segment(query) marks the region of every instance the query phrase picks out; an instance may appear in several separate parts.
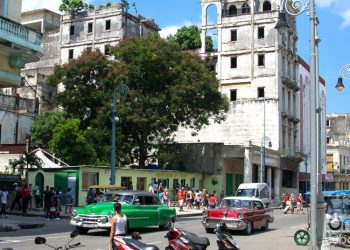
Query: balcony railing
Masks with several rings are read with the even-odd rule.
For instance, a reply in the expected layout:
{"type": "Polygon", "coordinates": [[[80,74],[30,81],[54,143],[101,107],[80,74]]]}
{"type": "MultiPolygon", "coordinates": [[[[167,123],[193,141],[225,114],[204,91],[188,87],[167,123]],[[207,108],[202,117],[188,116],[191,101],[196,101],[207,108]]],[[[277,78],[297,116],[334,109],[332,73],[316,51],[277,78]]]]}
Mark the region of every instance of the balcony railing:
{"type": "Polygon", "coordinates": [[[37,52],[41,53],[41,42],[42,34],[33,30],[14,21],[10,19],[0,16],[0,38],[1,40],[5,40],[18,45],[25,48],[33,50],[37,52]]]}

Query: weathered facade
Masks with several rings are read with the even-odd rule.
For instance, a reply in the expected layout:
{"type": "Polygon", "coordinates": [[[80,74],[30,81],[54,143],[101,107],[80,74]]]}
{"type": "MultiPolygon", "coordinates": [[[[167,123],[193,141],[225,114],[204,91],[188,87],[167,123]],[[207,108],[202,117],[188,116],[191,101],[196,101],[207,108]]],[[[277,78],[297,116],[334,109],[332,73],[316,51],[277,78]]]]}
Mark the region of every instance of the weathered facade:
{"type": "Polygon", "coordinates": [[[337,190],[350,189],[350,148],[350,114],[331,114],[327,116],[327,120],[326,124],[327,130],[327,175],[333,175],[332,183],[332,187],[337,190]]]}
{"type": "Polygon", "coordinates": [[[300,140],[299,85],[297,77],[298,67],[296,22],[294,18],[280,13],[279,8],[280,1],[274,0],[258,0],[246,1],[230,0],[226,1],[212,0],[201,0],[202,8],[202,45],[205,44],[206,35],[215,30],[217,34],[217,51],[208,53],[203,45],[200,54],[204,57],[210,57],[214,63],[216,74],[220,83],[219,90],[230,99],[230,107],[226,121],[220,124],[213,124],[203,129],[193,136],[193,131],[182,129],[177,133],[177,141],[183,143],[221,143],[222,151],[218,156],[220,168],[215,168],[214,172],[222,173],[223,179],[222,185],[227,194],[233,194],[238,182],[258,182],[261,161],[265,159],[264,181],[269,184],[274,201],[278,203],[281,193],[286,192],[298,192],[298,176],[300,157],[300,140]],[[208,8],[216,9],[217,19],[215,23],[211,23],[208,14],[208,8]]]}

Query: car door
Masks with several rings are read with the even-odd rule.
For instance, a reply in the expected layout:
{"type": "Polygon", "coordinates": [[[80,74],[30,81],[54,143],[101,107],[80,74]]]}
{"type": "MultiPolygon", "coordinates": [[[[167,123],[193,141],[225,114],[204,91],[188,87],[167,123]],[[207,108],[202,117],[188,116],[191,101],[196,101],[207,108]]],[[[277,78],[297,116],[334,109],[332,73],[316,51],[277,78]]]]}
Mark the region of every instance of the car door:
{"type": "Polygon", "coordinates": [[[129,227],[132,228],[141,228],[147,226],[149,226],[149,215],[145,212],[146,200],[145,196],[141,195],[136,195],[131,209],[128,211],[127,218],[129,223],[129,227]]]}
{"type": "Polygon", "coordinates": [[[148,225],[151,226],[155,225],[159,225],[159,214],[158,209],[160,205],[160,202],[157,196],[153,195],[146,195],[145,197],[144,195],[145,201],[145,206],[143,207],[144,211],[144,213],[148,218],[148,225]]]}
{"type": "Polygon", "coordinates": [[[256,228],[260,228],[264,226],[265,224],[266,219],[265,216],[265,211],[263,203],[260,201],[253,201],[254,218],[255,223],[254,227],[256,228]]]}

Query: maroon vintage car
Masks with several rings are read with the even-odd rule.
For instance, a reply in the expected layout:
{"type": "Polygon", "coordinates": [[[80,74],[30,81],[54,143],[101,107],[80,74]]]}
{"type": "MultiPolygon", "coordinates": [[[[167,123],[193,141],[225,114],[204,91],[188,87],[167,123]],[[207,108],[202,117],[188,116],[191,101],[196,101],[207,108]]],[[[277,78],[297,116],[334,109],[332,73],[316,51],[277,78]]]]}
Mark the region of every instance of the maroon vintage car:
{"type": "Polygon", "coordinates": [[[247,235],[251,233],[254,229],[268,230],[269,224],[273,222],[274,218],[272,214],[272,208],[265,208],[263,202],[259,199],[255,198],[243,197],[225,197],[221,202],[218,208],[214,209],[209,209],[204,213],[202,223],[207,233],[213,232],[220,220],[223,220],[226,224],[229,230],[240,230],[244,231],[247,235]]]}

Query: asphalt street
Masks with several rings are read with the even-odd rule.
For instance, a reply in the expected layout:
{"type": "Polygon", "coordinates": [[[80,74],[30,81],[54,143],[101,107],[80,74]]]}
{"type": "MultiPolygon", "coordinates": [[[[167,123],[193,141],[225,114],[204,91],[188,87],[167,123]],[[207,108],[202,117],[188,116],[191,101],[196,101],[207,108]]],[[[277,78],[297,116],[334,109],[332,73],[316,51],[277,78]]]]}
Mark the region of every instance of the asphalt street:
{"type": "MultiPolygon", "coordinates": [[[[275,221],[270,226],[269,231],[265,232],[258,230],[247,236],[237,232],[233,234],[241,249],[278,250],[307,249],[307,247],[296,246],[293,239],[294,232],[307,223],[307,218],[306,214],[292,214],[284,215],[281,210],[274,210],[275,221]]],[[[47,243],[55,247],[62,246],[69,240],[69,234],[74,228],[70,226],[68,220],[50,221],[44,221],[42,217],[34,217],[8,216],[7,222],[32,221],[44,222],[45,226],[41,228],[15,231],[16,232],[2,232],[0,235],[0,249],[7,247],[11,247],[15,250],[32,250],[30,249],[40,250],[51,249],[47,246],[34,244],[34,238],[37,236],[43,236],[47,238],[47,243]]],[[[100,230],[95,230],[86,235],[79,235],[73,242],[80,241],[84,246],[76,249],[98,250],[101,249],[108,249],[108,232],[100,230]]],[[[198,235],[208,237],[211,243],[208,249],[217,249],[216,244],[216,234],[207,234],[201,224],[201,216],[194,216],[192,217],[179,218],[175,225],[176,227],[185,229],[198,235]]],[[[165,248],[167,241],[164,237],[167,231],[160,231],[157,227],[136,230],[141,233],[143,242],[155,244],[161,249],[165,248]]]]}

